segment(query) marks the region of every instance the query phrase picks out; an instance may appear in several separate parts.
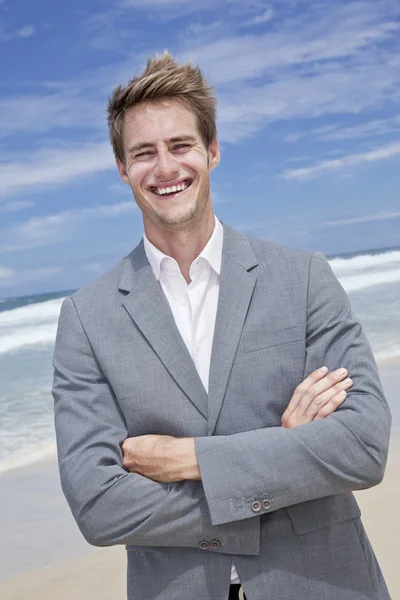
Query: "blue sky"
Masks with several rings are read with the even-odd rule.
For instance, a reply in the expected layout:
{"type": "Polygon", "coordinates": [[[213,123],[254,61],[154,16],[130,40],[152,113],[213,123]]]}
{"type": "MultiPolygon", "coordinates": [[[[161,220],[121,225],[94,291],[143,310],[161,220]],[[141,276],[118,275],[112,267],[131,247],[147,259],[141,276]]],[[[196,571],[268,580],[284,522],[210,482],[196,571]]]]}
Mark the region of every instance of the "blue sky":
{"type": "Polygon", "coordinates": [[[329,254],[400,245],[400,5],[398,0],[269,0],[126,0],[50,2],[46,0],[0,0],[0,297],[79,287],[106,270],[135,246],[142,235],[142,220],[128,187],[119,182],[107,133],[104,108],[114,85],[125,83],[142,69],[148,55],[168,48],[180,61],[189,59],[198,64],[219,93],[218,128],[222,152],[221,163],[212,175],[212,196],[217,217],[247,234],[298,247],[313,249],[329,254]]]}

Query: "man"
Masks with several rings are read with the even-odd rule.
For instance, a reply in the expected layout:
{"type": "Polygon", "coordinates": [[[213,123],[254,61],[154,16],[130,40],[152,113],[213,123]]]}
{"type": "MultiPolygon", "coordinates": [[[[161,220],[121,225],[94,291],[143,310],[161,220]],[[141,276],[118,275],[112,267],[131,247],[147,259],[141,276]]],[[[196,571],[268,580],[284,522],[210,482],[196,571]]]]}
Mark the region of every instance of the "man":
{"type": "Polygon", "coordinates": [[[323,255],[291,249],[247,237],[218,222],[213,213],[210,192],[210,171],[217,166],[220,157],[215,125],[215,99],[198,68],[177,64],[168,53],[150,60],[143,74],[114,92],[109,104],[109,129],[120,177],[132,190],[143,217],[145,236],[134,251],[107,273],[66,300],[62,307],[54,357],[55,417],[62,487],[84,537],[94,545],[126,544],[128,552],[128,599],[221,600],[246,595],[247,599],[347,600],[386,599],[390,596],[360,520],[360,512],[351,491],[374,486],[382,480],[387,455],[390,417],[369,345],[350,310],[348,300],[323,255]]]}

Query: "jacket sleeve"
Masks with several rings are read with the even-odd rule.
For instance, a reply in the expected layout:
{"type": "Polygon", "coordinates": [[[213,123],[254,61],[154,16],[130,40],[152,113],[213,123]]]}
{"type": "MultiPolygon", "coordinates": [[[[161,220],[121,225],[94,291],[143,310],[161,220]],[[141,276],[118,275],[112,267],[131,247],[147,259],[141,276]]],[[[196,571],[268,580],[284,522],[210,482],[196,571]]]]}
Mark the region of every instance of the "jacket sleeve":
{"type": "Polygon", "coordinates": [[[354,383],[341,407],[326,419],[316,421],[291,429],[280,427],[267,428],[225,436],[200,437],[195,439],[196,452],[212,523],[217,525],[251,517],[310,500],[374,486],[382,480],[387,457],[391,419],[389,409],[383,393],[372,352],[360,325],[351,312],[349,300],[324,257],[318,253],[313,255],[310,262],[308,287],[306,357],[304,378],[324,363],[331,370],[342,366],[347,368],[354,383]]]}
{"type": "Polygon", "coordinates": [[[223,526],[212,526],[201,482],[187,481],[174,484],[158,483],[137,474],[130,474],[123,467],[120,445],[128,436],[126,425],[117,400],[102,373],[80,320],[72,298],[67,298],[62,305],[54,354],[54,376],[53,393],[55,404],[55,422],[61,485],[74,517],[83,535],[90,544],[101,546],[124,544],[138,546],[198,547],[200,540],[224,539],[218,552],[255,555],[259,553],[259,520],[250,520],[223,526]]]}

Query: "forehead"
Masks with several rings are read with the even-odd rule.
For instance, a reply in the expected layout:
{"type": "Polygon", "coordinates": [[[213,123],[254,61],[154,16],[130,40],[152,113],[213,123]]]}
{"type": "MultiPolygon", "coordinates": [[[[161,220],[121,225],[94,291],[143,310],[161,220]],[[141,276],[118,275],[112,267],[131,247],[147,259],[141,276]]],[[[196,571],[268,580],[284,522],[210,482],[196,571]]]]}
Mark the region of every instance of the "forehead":
{"type": "Polygon", "coordinates": [[[178,135],[191,135],[199,138],[200,136],[196,115],[187,108],[176,102],[169,100],[154,102],[143,102],[127,110],[124,119],[124,125],[123,129],[124,139],[124,144],[154,143],[172,138],[178,135]]]}

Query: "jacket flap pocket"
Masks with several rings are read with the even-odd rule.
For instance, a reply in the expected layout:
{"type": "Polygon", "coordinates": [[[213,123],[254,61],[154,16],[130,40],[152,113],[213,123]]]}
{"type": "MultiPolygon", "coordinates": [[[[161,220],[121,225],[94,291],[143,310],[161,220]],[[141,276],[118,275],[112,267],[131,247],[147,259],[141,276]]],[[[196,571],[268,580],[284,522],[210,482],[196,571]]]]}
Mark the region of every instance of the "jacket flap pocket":
{"type": "Polygon", "coordinates": [[[338,523],[357,518],[360,516],[360,509],[352,493],[347,492],[345,493],[318,499],[291,506],[286,509],[297,534],[302,534],[338,523]]]}
{"type": "Polygon", "coordinates": [[[280,345],[300,340],[304,338],[303,328],[299,325],[292,326],[274,330],[269,330],[261,329],[258,331],[244,333],[242,337],[243,348],[244,352],[249,352],[264,348],[280,345]]]}

